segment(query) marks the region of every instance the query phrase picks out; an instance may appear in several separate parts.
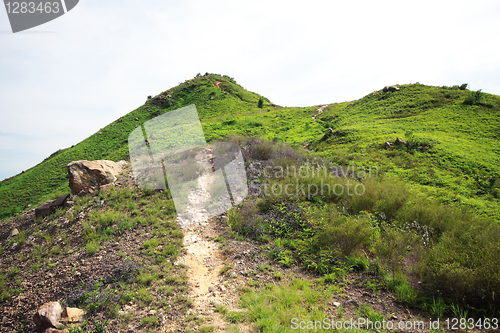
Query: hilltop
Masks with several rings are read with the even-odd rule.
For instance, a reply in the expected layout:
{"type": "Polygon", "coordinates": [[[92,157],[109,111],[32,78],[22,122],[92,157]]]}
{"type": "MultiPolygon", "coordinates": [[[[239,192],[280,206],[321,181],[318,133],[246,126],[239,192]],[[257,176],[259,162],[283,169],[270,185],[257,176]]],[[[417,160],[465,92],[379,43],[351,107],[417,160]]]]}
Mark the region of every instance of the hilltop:
{"type": "Polygon", "coordinates": [[[89,310],[92,321],[85,327],[96,332],[106,324],[112,332],[132,328],[141,331],[181,327],[186,331],[212,332],[216,326],[238,331],[276,331],[278,327],[289,327],[291,318],[298,314],[311,320],[327,316],[339,319],[360,316],[377,320],[448,317],[461,318],[498,317],[500,282],[500,96],[467,90],[467,85],[435,87],[416,84],[397,85],[372,92],[358,100],[307,107],[282,107],[259,95],[245,90],[230,77],[207,73],[147,99],[146,103],[73,147],[58,151],[38,165],[0,184],[0,200],[4,221],[0,222],[0,252],[3,256],[0,277],[2,308],[14,317],[5,319],[12,327],[29,327],[20,304],[31,311],[49,296],[89,310]],[[225,214],[190,229],[179,229],[170,191],[142,191],[135,185],[130,171],[122,173],[120,181],[111,190],[72,197],[73,207],[61,209],[48,217],[35,219],[33,208],[47,199],[69,192],[66,165],[73,160],[128,160],[127,136],[140,124],[159,115],[195,103],[207,141],[226,140],[241,146],[251,195],[225,214]],[[286,189],[290,184],[300,189],[291,194],[273,189],[286,189]],[[355,196],[344,189],[361,189],[355,196]],[[288,170],[306,170],[300,176],[288,170]],[[17,235],[9,236],[13,228],[19,229],[17,235]]]}
{"type": "Polygon", "coordinates": [[[246,90],[230,77],[207,73],[196,77],[147,100],[145,104],[98,131],[77,145],[57,151],[42,162],[23,173],[0,182],[0,219],[8,217],[60,195],[66,191],[67,185],[65,166],[71,161],[105,159],[113,160],[128,159],[127,139],[131,131],[138,125],[163,113],[195,103],[208,142],[226,138],[232,134],[261,137],[270,140],[277,140],[321,152],[339,164],[354,163],[373,166],[415,184],[444,203],[466,204],[479,214],[486,214],[499,221],[498,205],[500,178],[500,147],[498,143],[500,136],[500,100],[498,96],[482,93],[476,102],[466,103],[475,93],[467,90],[466,85],[450,87],[433,87],[420,84],[400,85],[397,92],[376,91],[356,101],[324,105],[318,113],[318,106],[285,108],[273,104],[266,98],[246,90]],[[382,149],[385,142],[397,138],[412,141],[412,151],[386,150],[382,149]],[[333,136],[324,137],[331,127],[333,136]],[[259,98],[263,100],[263,108],[258,108],[259,98]]]}

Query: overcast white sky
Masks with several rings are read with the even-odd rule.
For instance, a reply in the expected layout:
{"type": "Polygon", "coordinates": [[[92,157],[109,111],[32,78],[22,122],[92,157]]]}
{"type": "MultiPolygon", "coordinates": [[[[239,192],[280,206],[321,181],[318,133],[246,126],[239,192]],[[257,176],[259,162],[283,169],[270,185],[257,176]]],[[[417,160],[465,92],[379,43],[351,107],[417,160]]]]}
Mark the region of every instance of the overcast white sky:
{"type": "Polygon", "coordinates": [[[468,82],[472,89],[500,95],[500,1],[493,1],[391,1],[267,1],[147,0],[82,0],[74,9],[56,20],[20,33],[12,34],[5,9],[0,6],[0,180],[13,175],[38,163],[55,151],[79,142],[119,117],[142,105],[148,95],[155,95],[202,72],[228,74],[247,89],[262,94],[277,104],[285,106],[308,106],[357,99],[386,85],[418,82],[431,85],[451,85],[468,82]]]}

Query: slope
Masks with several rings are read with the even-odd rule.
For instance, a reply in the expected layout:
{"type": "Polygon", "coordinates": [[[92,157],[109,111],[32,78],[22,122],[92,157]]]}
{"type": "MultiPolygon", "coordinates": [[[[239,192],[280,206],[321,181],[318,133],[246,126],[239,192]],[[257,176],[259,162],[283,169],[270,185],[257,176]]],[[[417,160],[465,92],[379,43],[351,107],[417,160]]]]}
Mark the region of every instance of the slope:
{"type": "Polygon", "coordinates": [[[71,161],[84,159],[89,160],[104,159],[117,160],[127,158],[128,154],[127,140],[130,133],[138,125],[160,114],[191,104],[195,104],[202,120],[224,114],[239,114],[257,109],[258,100],[262,98],[268,105],[268,100],[254,93],[249,92],[240,86],[230,77],[207,73],[204,77],[200,75],[154,97],[149,99],[145,104],[95,133],[75,146],[55,152],[41,163],[23,173],[0,182],[0,219],[8,217],[26,209],[28,204],[35,205],[59,195],[67,189],[66,172],[65,167],[71,161]]]}
{"type": "Polygon", "coordinates": [[[0,219],[26,209],[28,204],[37,204],[66,190],[65,165],[75,159],[105,159],[116,160],[128,158],[127,138],[130,132],[138,125],[160,114],[194,103],[201,118],[207,141],[221,140],[232,135],[257,136],[270,140],[284,141],[295,146],[302,145],[323,155],[339,165],[352,164],[366,168],[376,167],[380,174],[393,175],[415,185],[418,190],[444,204],[465,205],[477,213],[486,215],[500,221],[499,203],[500,191],[500,154],[500,97],[483,93],[472,103],[465,102],[478,93],[466,90],[466,85],[449,87],[433,87],[420,84],[401,85],[399,91],[391,92],[376,91],[356,101],[332,104],[321,107],[299,107],[285,108],[272,104],[264,98],[264,109],[258,109],[257,104],[261,96],[247,91],[229,77],[209,73],[187,81],[150,99],[142,106],[109,125],[75,146],[55,153],[45,161],[22,174],[0,183],[0,219]],[[386,141],[394,142],[397,137],[409,143],[402,147],[383,148],[386,141]]]}

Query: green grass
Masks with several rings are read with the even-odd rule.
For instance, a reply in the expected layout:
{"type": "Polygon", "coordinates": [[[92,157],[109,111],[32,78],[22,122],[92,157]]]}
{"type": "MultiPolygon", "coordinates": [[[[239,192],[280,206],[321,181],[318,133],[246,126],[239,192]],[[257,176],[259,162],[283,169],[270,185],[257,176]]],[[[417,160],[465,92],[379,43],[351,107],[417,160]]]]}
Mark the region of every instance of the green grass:
{"type": "Polygon", "coordinates": [[[327,318],[326,311],[328,307],[326,302],[330,296],[328,291],[316,288],[309,282],[304,280],[294,279],[295,280],[278,285],[269,284],[264,290],[252,290],[243,295],[241,301],[242,306],[248,310],[246,317],[256,328],[259,332],[294,332],[292,319],[299,317],[301,321],[310,322],[321,321],[325,318],[327,318]]]}
{"type": "MultiPolygon", "coordinates": [[[[283,108],[256,94],[247,91],[229,77],[211,74],[198,77],[151,98],[148,102],[73,147],[60,150],[24,173],[0,182],[0,219],[9,217],[25,209],[27,204],[35,205],[67,192],[66,163],[82,159],[128,159],[127,137],[138,124],[175,109],[192,104],[196,105],[208,141],[228,139],[245,147],[250,160],[271,159],[276,166],[306,166],[311,169],[315,164],[348,166],[358,178],[300,177],[297,184],[306,188],[318,186],[322,180],[329,186],[364,186],[364,195],[356,196],[340,193],[289,196],[283,193],[250,200],[240,207],[227,212],[230,235],[240,238],[252,237],[261,241],[272,259],[284,266],[298,265],[325,276],[325,282],[330,283],[349,270],[370,270],[384,279],[386,286],[401,301],[441,313],[441,296],[448,312],[453,304],[456,313],[466,311],[465,306],[496,312],[500,305],[495,293],[500,287],[500,251],[497,247],[500,231],[500,96],[468,91],[465,86],[435,87],[418,84],[400,85],[397,92],[376,91],[356,101],[330,104],[313,122],[317,107],[283,108]],[[429,289],[429,295],[419,295],[412,287],[416,275],[429,289]],[[384,143],[403,139],[407,144],[384,149],[384,143]],[[307,141],[312,153],[305,153],[299,146],[307,141]]],[[[163,197],[155,192],[117,191],[112,189],[101,197],[110,205],[107,209],[95,209],[84,222],[86,250],[90,253],[97,251],[101,243],[134,229],[155,228],[157,233],[143,246],[149,258],[160,265],[177,256],[182,236],[171,217],[176,213],[167,190],[163,197]]],[[[92,203],[88,197],[76,198],[71,220],[92,203]]],[[[298,177],[278,176],[260,180],[276,186],[284,186],[298,177]]],[[[54,238],[48,232],[42,235],[48,248],[53,246],[54,238]]],[[[39,253],[31,266],[37,268],[43,255],[39,253]]],[[[28,234],[20,234],[16,239],[21,244],[28,234]]],[[[50,216],[51,220],[65,213],[61,210],[50,216]]]]}
{"type": "MultiPolygon", "coordinates": [[[[315,172],[299,176],[283,174],[265,179],[269,184],[284,187],[288,184],[297,184],[307,189],[320,184],[347,186],[349,182],[363,186],[363,195],[319,193],[311,196],[300,192],[296,194],[271,193],[262,198],[250,198],[242,205],[229,211],[227,221],[230,231],[234,236],[245,235],[263,242],[270,258],[286,267],[296,263],[308,270],[325,276],[320,280],[329,284],[341,279],[349,271],[370,271],[383,279],[386,288],[393,292],[397,300],[408,305],[429,309],[433,298],[444,297],[447,303],[463,307],[476,307],[468,314],[479,315],[483,311],[493,314],[498,303],[494,296],[499,287],[500,257],[497,244],[500,237],[500,225],[492,219],[472,213],[473,209],[464,205],[444,205],[437,200],[430,199],[421,192],[421,188],[401,181],[394,174],[384,173],[372,178],[367,172],[361,179],[345,178],[332,178],[327,174],[315,172]],[[413,287],[417,281],[423,282],[426,292],[422,294],[413,287]]],[[[288,166],[311,168],[312,164],[322,167],[329,160],[303,161],[298,153],[294,157],[287,160],[288,166]]],[[[284,151],[281,146],[262,141],[271,160],[275,160],[275,153],[284,151]]],[[[370,286],[376,289],[384,288],[384,283],[370,286]]],[[[262,151],[254,143],[251,149],[262,151]]]]}
{"type": "Polygon", "coordinates": [[[256,136],[296,145],[308,141],[311,148],[344,165],[353,162],[358,165],[375,166],[416,185],[440,202],[466,205],[478,213],[500,220],[498,201],[500,194],[499,144],[500,100],[498,96],[482,93],[481,103],[467,106],[464,102],[470,92],[456,87],[433,87],[417,84],[400,86],[400,91],[392,93],[375,92],[353,102],[331,104],[314,122],[311,118],[317,107],[295,108],[283,108],[272,104],[264,98],[265,112],[256,107],[261,96],[245,90],[229,77],[213,74],[193,79],[152,98],[144,105],[124,116],[73,147],[58,151],[38,165],[21,174],[0,183],[0,218],[10,216],[22,210],[28,203],[35,204],[67,192],[66,163],[81,159],[126,159],[128,155],[127,138],[136,125],[163,113],[191,104],[196,104],[207,141],[224,139],[233,134],[256,136]],[[385,150],[380,147],[386,141],[393,142],[396,138],[406,139],[410,144],[402,149],[385,150]],[[172,93],[166,105],[159,96],[172,93]],[[334,136],[322,138],[329,128],[333,128],[334,136]],[[220,89],[215,87],[216,82],[220,82],[220,89]]]}
{"type": "MultiPolygon", "coordinates": [[[[100,130],[75,146],[65,149],[61,149],[47,157],[44,161],[20,174],[0,182],[0,219],[9,217],[24,210],[27,204],[37,205],[46,200],[53,199],[69,191],[66,177],[66,165],[72,161],[85,159],[90,160],[105,159],[117,161],[128,158],[128,136],[136,128],[135,126],[166,112],[188,105],[195,104],[199,114],[202,119],[252,112],[258,112],[257,102],[261,96],[247,91],[236,83],[231,77],[214,74],[206,76],[197,77],[150,99],[147,103],[100,130]],[[159,95],[165,95],[171,92],[172,97],[168,103],[160,103],[159,95]],[[215,82],[220,82],[220,89],[214,86],[215,82]],[[134,120],[139,117],[139,121],[134,120]]],[[[264,102],[266,106],[270,105],[269,101],[264,98],[264,102]]]]}

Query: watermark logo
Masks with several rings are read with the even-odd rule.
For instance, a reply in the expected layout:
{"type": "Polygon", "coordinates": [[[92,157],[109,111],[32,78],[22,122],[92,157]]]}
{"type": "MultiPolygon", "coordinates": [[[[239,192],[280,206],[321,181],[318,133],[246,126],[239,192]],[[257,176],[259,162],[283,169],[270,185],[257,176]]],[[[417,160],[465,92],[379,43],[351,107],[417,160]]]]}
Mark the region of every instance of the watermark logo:
{"type": "Polygon", "coordinates": [[[200,222],[223,213],[243,200],[248,194],[247,180],[243,158],[239,146],[231,143],[219,142],[207,144],[196,108],[193,104],[161,115],[144,123],[130,134],[128,140],[130,157],[135,180],[138,186],[145,189],[170,189],[179,220],[184,225],[196,222],[200,222]]]}
{"type": "Polygon", "coordinates": [[[61,16],[73,9],[78,4],[79,0],[42,0],[20,1],[4,0],[4,4],[7,12],[13,33],[16,33],[22,31],[44,24],[61,16]]]}

